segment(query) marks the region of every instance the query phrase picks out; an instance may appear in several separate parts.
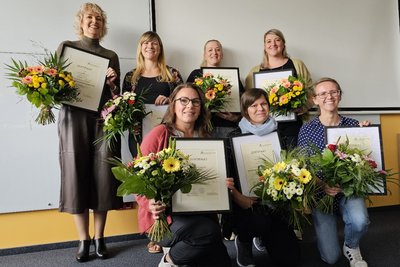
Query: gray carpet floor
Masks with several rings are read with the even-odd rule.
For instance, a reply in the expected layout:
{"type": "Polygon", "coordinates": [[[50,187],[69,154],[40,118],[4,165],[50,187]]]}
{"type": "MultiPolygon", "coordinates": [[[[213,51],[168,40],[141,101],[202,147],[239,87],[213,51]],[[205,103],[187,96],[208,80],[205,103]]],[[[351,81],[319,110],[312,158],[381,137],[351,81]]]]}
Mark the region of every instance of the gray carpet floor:
{"type": "MultiPolygon", "coordinates": [[[[92,256],[90,261],[85,263],[79,263],[75,261],[74,257],[76,250],[76,242],[69,243],[51,247],[45,246],[7,250],[0,250],[0,267],[29,267],[80,266],[80,267],[91,266],[100,266],[125,267],[129,266],[138,267],[150,267],[157,266],[161,258],[161,254],[149,254],[146,249],[147,239],[142,239],[139,235],[135,235],[127,240],[117,241],[109,240],[108,245],[112,258],[105,260],[101,260],[97,259],[92,256]]],[[[400,206],[393,207],[377,208],[369,210],[371,224],[368,232],[361,242],[361,249],[363,256],[371,267],[395,267],[400,266],[400,206]]],[[[304,238],[300,242],[302,250],[302,259],[299,265],[301,267],[324,267],[329,265],[325,264],[320,260],[316,246],[314,233],[312,227],[306,227],[304,234],[304,238]]],[[[258,266],[273,266],[271,263],[267,253],[260,253],[253,248],[254,256],[258,266]]],[[[229,253],[232,259],[232,266],[236,266],[235,249],[233,241],[225,241],[229,253]]],[[[349,266],[347,260],[343,257],[334,267],[342,267],[349,266]]]]}

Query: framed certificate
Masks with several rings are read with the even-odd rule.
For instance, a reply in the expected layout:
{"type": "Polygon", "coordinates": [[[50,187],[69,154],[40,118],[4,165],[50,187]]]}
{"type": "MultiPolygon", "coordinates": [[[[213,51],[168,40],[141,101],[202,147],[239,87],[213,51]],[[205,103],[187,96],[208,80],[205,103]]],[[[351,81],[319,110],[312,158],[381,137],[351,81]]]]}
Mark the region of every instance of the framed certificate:
{"type": "Polygon", "coordinates": [[[176,148],[180,150],[186,154],[190,155],[190,161],[194,163],[197,167],[209,170],[216,175],[216,179],[211,180],[204,184],[196,184],[192,186],[192,190],[188,193],[184,195],[181,191],[177,191],[173,196],[172,201],[172,213],[176,214],[183,213],[216,213],[227,212],[231,210],[230,201],[230,194],[225,182],[227,175],[227,170],[225,150],[224,139],[219,139],[177,138],[176,141],[176,148]]]}
{"type": "Polygon", "coordinates": [[[79,97],[82,101],[71,103],[66,101],[64,104],[70,105],[96,112],[101,109],[100,104],[106,78],[106,72],[110,63],[110,59],[97,54],[64,44],[61,54],[62,60],[67,60],[68,66],[66,69],[72,73],[77,87],[79,91],[79,97]]]}
{"type": "Polygon", "coordinates": [[[206,73],[212,73],[214,76],[219,75],[225,79],[227,79],[230,83],[232,85],[231,89],[231,93],[229,102],[227,102],[225,107],[224,110],[226,112],[240,112],[240,91],[239,72],[239,68],[235,67],[226,68],[214,67],[202,67],[201,69],[203,74],[206,73]]]}
{"type": "MultiPolygon", "coordinates": [[[[253,85],[255,88],[259,88],[267,90],[269,86],[283,78],[287,78],[292,75],[293,75],[293,70],[289,69],[291,70],[268,71],[264,71],[258,72],[253,73],[253,85]]],[[[296,120],[296,113],[292,112],[285,115],[273,115],[276,121],[292,121],[296,120]]]]}
{"type": "Polygon", "coordinates": [[[160,124],[166,111],[168,107],[168,105],[145,104],[145,108],[146,112],[151,112],[143,119],[142,126],[142,133],[143,137],[147,135],[150,131],[153,128],[157,125],[160,124]]]}
{"type": "MultiPolygon", "coordinates": [[[[377,170],[384,170],[384,166],[382,146],[381,132],[380,125],[373,125],[366,127],[333,127],[335,126],[325,128],[325,144],[336,144],[339,139],[339,143],[346,142],[347,137],[350,145],[357,148],[361,149],[371,156],[377,164],[377,170]]],[[[383,195],[387,194],[386,185],[386,181],[383,181],[382,188],[377,189],[372,187],[370,194],[375,195],[383,195]]]]}
{"type": "Polygon", "coordinates": [[[251,134],[245,134],[231,138],[231,141],[237,174],[239,178],[240,185],[239,186],[243,195],[250,196],[256,196],[251,190],[259,181],[259,175],[257,174],[258,166],[262,164],[262,159],[268,159],[274,162],[280,161],[280,157],[281,147],[277,132],[273,132],[263,136],[259,136],[251,134]]]}

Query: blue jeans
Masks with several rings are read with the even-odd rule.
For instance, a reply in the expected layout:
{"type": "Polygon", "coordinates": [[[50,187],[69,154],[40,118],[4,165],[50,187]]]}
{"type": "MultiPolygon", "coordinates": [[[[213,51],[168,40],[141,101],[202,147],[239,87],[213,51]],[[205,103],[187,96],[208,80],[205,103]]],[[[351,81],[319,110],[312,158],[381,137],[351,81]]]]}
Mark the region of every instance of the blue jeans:
{"type": "MultiPolygon", "coordinates": [[[[344,240],[346,245],[351,248],[355,248],[359,246],[359,241],[366,232],[368,228],[369,222],[368,213],[365,204],[364,199],[360,198],[347,198],[343,197],[339,202],[339,209],[344,225],[344,240]]],[[[313,212],[313,221],[316,234],[318,247],[322,260],[329,264],[333,264],[337,262],[342,255],[342,251],[337,232],[337,214],[327,214],[315,209],[313,212]]]]}

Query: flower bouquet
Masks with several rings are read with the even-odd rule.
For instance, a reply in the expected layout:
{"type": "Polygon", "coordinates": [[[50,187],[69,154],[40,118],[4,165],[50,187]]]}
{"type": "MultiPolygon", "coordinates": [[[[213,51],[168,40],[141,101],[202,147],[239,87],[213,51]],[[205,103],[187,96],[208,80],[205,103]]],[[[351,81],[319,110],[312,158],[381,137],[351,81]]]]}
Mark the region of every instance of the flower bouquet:
{"type": "Polygon", "coordinates": [[[211,111],[221,111],[229,100],[228,96],[231,94],[231,88],[232,86],[228,80],[223,78],[219,75],[215,76],[210,73],[206,73],[201,77],[197,77],[195,80],[195,84],[201,88],[204,93],[206,101],[205,106],[211,111]]]}
{"type": "Polygon", "coordinates": [[[116,95],[111,99],[106,102],[101,112],[101,119],[104,120],[103,129],[105,133],[102,137],[94,142],[97,143],[104,140],[108,142],[116,139],[117,135],[122,135],[127,130],[132,133],[136,141],[138,141],[138,136],[140,135],[141,123],[143,119],[148,113],[145,112],[144,98],[133,92],[125,92],[121,95],[116,95]]]}
{"type": "Polygon", "coordinates": [[[12,80],[12,86],[16,88],[16,92],[21,95],[26,95],[28,101],[38,108],[40,108],[39,114],[35,121],[42,125],[50,124],[55,122],[55,118],[51,108],[59,108],[62,102],[68,102],[79,101],[78,97],[79,93],[75,85],[75,83],[71,73],[65,70],[68,66],[65,61],[61,60],[56,54],[50,54],[46,59],[45,57],[44,62],[39,62],[39,65],[30,66],[25,62],[17,61],[12,59],[13,64],[11,65],[6,64],[9,73],[6,74],[9,79],[12,80]]]}
{"type": "Polygon", "coordinates": [[[297,230],[301,231],[303,219],[309,222],[307,216],[310,212],[312,207],[315,203],[314,195],[317,189],[313,172],[310,167],[306,163],[305,157],[301,154],[299,149],[295,149],[290,152],[282,151],[282,161],[274,163],[268,159],[263,159],[263,164],[258,167],[258,173],[260,182],[253,187],[253,191],[262,201],[262,203],[268,205],[273,209],[281,212],[289,218],[289,223],[297,230]]]}
{"type": "MultiPolygon", "coordinates": [[[[156,153],[151,153],[147,155],[142,155],[138,144],[138,155],[132,162],[128,162],[126,165],[116,161],[117,166],[113,167],[112,171],[115,177],[123,183],[118,187],[117,195],[122,196],[127,195],[132,193],[144,196],[148,199],[152,199],[163,202],[169,208],[171,200],[174,193],[180,189],[183,193],[190,193],[193,184],[199,184],[215,178],[209,171],[198,169],[194,164],[189,161],[189,156],[176,149],[176,140],[170,137],[168,147],[156,153]]],[[[172,235],[165,214],[156,220],[149,230],[148,234],[150,239],[157,242],[161,241],[164,237],[172,235]]]]}
{"type": "Polygon", "coordinates": [[[269,96],[270,109],[271,113],[277,116],[282,115],[286,116],[288,113],[305,108],[307,103],[307,91],[301,78],[297,78],[293,76],[289,76],[286,80],[286,78],[282,79],[277,82],[270,84],[266,90],[268,92],[269,96]]]}
{"type": "MultiPolygon", "coordinates": [[[[364,151],[358,148],[351,146],[347,137],[345,142],[338,144],[340,137],[336,144],[328,144],[322,153],[317,153],[310,158],[313,165],[319,170],[318,174],[325,183],[331,187],[340,187],[345,197],[359,197],[367,199],[372,189],[379,191],[384,187],[387,177],[393,175],[383,170],[378,170],[376,162],[364,151]]],[[[318,203],[317,208],[326,213],[333,213],[333,207],[334,197],[325,194],[318,203]]]]}

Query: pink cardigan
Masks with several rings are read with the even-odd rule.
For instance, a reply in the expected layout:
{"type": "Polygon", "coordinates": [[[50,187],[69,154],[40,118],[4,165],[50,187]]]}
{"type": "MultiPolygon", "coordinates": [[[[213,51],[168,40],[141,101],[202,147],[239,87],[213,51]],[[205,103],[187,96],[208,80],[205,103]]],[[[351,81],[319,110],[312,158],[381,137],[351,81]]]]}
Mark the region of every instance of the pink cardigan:
{"type": "MultiPolygon", "coordinates": [[[[144,138],[142,142],[140,147],[143,155],[146,155],[152,152],[156,153],[160,151],[168,146],[168,139],[171,134],[165,125],[158,125],[151,130],[144,138]]],[[[154,223],[154,219],[152,218],[152,214],[149,210],[148,206],[150,201],[144,196],[135,195],[136,200],[138,204],[138,216],[139,230],[142,232],[147,232],[152,224],[154,223]]],[[[171,221],[169,217],[169,224],[171,221]]]]}

